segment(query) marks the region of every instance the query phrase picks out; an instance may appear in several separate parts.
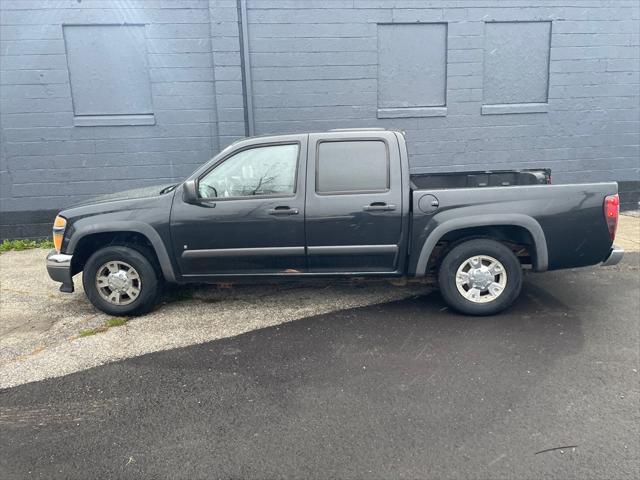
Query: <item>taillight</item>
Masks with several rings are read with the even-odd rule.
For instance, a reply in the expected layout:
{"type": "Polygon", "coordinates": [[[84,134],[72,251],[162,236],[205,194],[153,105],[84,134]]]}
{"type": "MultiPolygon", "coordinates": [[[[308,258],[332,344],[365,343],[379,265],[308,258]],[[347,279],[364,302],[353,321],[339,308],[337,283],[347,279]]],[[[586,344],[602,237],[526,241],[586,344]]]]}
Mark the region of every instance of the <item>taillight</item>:
{"type": "Polygon", "coordinates": [[[619,198],[618,193],[614,195],[610,195],[605,197],[604,204],[604,213],[611,240],[613,241],[615,238],[618,223],[619,213],[619,198]]]}

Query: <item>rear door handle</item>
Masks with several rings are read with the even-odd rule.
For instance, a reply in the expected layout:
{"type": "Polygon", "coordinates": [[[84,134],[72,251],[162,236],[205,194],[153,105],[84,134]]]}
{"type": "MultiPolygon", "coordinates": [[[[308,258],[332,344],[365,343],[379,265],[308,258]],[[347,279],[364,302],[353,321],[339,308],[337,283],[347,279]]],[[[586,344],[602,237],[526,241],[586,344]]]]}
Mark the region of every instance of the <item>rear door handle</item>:
{"type": "Polygon", "coordinates": [[[299,214],[299,209],[295,208],[291,208],[288,206],[278,206],[276,207],[268,210],[268,214],[280,216],[295,215],[299,214]]]}
{"type": "Polygon", "coordinates": [[[396,206],[392,204],[387,204],[383,202],[374,202],[369,205],[364,207],[363,210],[366,211],[392,211],[396,209],[396,206]]]}

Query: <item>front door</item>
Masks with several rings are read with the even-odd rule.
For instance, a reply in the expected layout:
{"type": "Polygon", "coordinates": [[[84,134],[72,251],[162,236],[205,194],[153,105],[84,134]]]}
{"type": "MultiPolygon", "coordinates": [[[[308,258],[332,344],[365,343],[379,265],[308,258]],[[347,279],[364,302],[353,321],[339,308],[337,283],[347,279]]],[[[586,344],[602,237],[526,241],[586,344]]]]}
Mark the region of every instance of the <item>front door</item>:
{"type": "Polygon", "coordinates": [[[400,159],[396,141],[393,132],[364,132],[354,139],[352,133],[331,132],[324,134],[311,134],[309,138],[306,214],[306,236],[309,271],[319,273],[394,272],[398,267],[400,246],[402,233],[402,185],[400,159]]]}
{"type": "Polygon", "coordinates": [[[296,135],[278,139],[278,143],[269,143],[257,138],[245,141],[198,176],[198,193],[201,201],[196,205],[184,202],[180,191],[176,192],[171,218],[173,248],[183,276],[221,276],[304,272],[306,268],[304,228],[304,205],[307,135],[296,135]]]}

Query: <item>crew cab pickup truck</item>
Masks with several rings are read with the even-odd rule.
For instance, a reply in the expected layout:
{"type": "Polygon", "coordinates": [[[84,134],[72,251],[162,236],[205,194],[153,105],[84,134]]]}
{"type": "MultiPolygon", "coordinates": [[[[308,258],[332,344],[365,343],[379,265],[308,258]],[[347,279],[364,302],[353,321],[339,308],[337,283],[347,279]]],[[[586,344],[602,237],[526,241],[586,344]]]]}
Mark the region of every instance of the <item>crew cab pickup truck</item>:
{"type": "Polygon", "coordinates": [[[349,129],[317,133],[247,138],[234,143],[179,184],[139,189],[101,197],[62,211],[54,221],[53,236],[56,248],[46,258],[50,278],[61,283],[62,292],[73,292],[73,276],[82,271],[84,291],[96,308],[112,315],[134,315],[148,312],[157,302],[163,283],[209,283],[290,278],[359,276],[406,277],[436,276],[443,298],[453,309],[469,315],[495,314],[511,305],[520,293],[524,268],[537,272],[598,264],[618,264],[624,252],[612,245],[617,225],[619,204],[616,182],[551,186],[549,170],[484,171],[437,174],[411,174],[403,132],[378,129],[349,129]]]}

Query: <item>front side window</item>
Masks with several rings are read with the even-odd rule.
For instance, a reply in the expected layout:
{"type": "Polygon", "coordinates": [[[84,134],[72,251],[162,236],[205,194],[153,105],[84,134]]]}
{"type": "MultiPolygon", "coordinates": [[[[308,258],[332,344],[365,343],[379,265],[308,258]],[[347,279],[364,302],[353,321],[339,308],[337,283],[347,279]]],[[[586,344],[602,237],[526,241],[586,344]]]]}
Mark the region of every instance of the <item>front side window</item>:
{"type": "Polygon", "coordinates": [[[333,141],[321,142],[318,147],[318,157],[316,169],[316,191],[321,194],[358,192],[375,192],[389,190],[389,159],[386,144],[382,141],[367,141],[333,141]]]}
{"type": "Polygon", "coordinates": [[[289,196],[295,193],[296,172],[299,148],[298,144],[275,145],[253,148],[240,152],[227,159],[199,180],[199,195],[203,198],[227,198],[272,195],[280,195],[289,196]]]}

